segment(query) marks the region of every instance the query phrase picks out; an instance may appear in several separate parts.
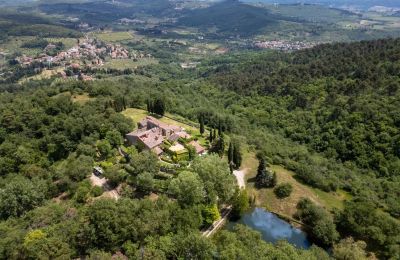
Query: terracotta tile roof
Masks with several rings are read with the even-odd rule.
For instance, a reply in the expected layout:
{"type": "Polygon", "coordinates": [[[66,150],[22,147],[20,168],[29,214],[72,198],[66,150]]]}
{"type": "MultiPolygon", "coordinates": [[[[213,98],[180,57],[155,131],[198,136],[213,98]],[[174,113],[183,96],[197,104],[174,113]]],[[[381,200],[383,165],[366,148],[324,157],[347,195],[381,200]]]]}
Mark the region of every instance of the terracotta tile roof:
{"type": "Polygon", "coordinates": [[[196,149],[196,151],[197,154],[203,154],[201,153],[205,152],[206,149],[202,146],[196,141],[193,141],[188,144],[192,146],[196,149]]]}

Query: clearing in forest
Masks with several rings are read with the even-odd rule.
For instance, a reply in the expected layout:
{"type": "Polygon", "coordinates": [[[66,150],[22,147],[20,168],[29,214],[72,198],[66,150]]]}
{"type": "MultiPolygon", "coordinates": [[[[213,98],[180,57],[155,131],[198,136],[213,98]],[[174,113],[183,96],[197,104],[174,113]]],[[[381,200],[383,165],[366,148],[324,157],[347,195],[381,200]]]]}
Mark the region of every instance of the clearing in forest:
{"type": "Polygon", "coordinates": [[[332,192],[328,193],[318,189],[313,188],[298,181],[295,177],[295,173],[284,168],[283,166],[275,165],[270,166],[271,170],[277,173],[278,185],[284,183],[289,183],[293,186],[293,191],[289,197],[284,199],[278,199],[274,193],[273,188],[257,189],[254,187],[255,183],[255,177],[257,173],[258,161],[254,153],[248,152],[244,154],[243,169],[247,169],[246,176],[247,181],[246,186],[250,195],[255,196],[255,205],[263,207],[271,211],[287,216],[292,217],[296,210],[296,206],[299,200],[304,197],[308,198],[317,204],[329,210],[334,208],[343,209],[343,202],[351,196],[343,191],[332,192]]]}

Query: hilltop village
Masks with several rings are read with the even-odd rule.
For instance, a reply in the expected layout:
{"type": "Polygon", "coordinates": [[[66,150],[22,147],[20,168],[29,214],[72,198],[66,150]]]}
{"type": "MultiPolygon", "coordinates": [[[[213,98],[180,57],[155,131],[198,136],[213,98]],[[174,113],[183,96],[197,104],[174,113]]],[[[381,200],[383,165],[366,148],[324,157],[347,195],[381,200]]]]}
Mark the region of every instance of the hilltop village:
{"type": "Polygon", "coordinates": [[[280,40],[275,40],[273,41],[258,41],[254,43],[254,47],[261,49],[268,49],[286,51],[293,51],[297,50],[308,49],[313,47],[317,45],[317,43],[307,42],[297,41],[291,42],[280,40]]]}
{"type": "Polygon", "coordinates": [[[136,60],[146,58],[152,58],[152,54],[146,54],[134,52],[131,52],[119,44],[105,43],[97,39],[85,37],[87,38],[84,40],[77,39],[77,43],[73,47],[66,50],[58,50],[59,46],[53,43],[49,43],[43,50],[43,52],[34,57],[25,55],[16,58],[15,62],[26,68],[30,67],[32,68],[39,69],[44,68],[53,69],[61,67],[63,70],[57,72],[62,78],[73,77],[85,80],[92,80],[93,78],[83,73],[82,69],[100,68],[105,65],[106,59],[127,59],[136,60]]]}

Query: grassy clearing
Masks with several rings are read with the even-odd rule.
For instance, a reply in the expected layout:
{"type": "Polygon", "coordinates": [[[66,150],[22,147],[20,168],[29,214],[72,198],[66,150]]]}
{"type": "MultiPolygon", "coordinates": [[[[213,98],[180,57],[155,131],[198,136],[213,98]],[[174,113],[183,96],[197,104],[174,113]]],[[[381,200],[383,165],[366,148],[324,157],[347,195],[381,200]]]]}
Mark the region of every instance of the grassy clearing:
{"type": "Polygon", "coordinates": [[[343,201],[350,199],[350,195],[343,191],[339,191],[335,193],[328,193],[301,183],[294,178],[295,174],[294,172],[288,170],[281,166],[275,165],[270,166],[271,170],[277,173],[278,181],[278,185],[284,183],[290,183],[293,187],[293,191],[290,197],[283,199],[278,199],[275,195],[272,189],[256,189],[255,186],[254,179],[257,173],[258,161],[254,153],[246,149],[244,155],[242,169],[246,169],[246,183],[249,194],[255,197],[255,202],[256,206],[260,206],[283,215],[292,217],[296,210],[296,206],[299,200],[304,197],[308,198],[318,205],[322,206],[328,210],[332,210],[334,208],[343,209],[343,201]]]}
{"type": "MultiPolygon", "coordinates": [[[[162,122],[172,125],[180,126],[184,128],[188,131],[190,131],[194,133],[198,132],[197,128],[188,124],[181,122],[184,120],[178,116],[173,115],[168,113],[166,113],[166,117],[159,117],[152,115],[162,122]],[[178,120],[174,120],[175,117],[178,120]]],[[[122,112],[122,114],[134,120],[135,123],[139,122],[147,116],[150,115],[146,110],[134,108],[129,108],[122,112]]],[[[195,123],[190,123],[193,124],[195,123]]]]}
{"type": "Polygon", "coordinates": [[[72,101],[73,103],[84,104],[89,101],[95,99],[90,97],[89,96],[89,95],[85,93],[86,94],[80,94],[82,95],[76,94],[72,95],[72,101]]]}
{"type": "Polygon", "coordinates": [[[130,40],[134,39],[132,33],[128,32],[106,32],[102,33],[96,33],[95,36],[96,37],[100,40],[107,42],[117,42],[126,40],[130,40]]]}
{"type": "Polygon", "coordinates": [[[91,97],[86,93],[82,94],[73,94],[72,96],[71,92],[67,91],[65,92],[60,93],[57,95],[53,96],[53,98],[56,98],[60,96],[70,96],[73,103],[84,104],[89,101],[92,100],[96,99],[91,97]]]}
{"type": "Polygon", "coordinates": [[[55,76],[60,72],[64,71],[63,68],[57,68],[55,69],[44,69],[40,74],[36,75],[20,80],[20,84],[21,83],[31,80],[38,80],[49,79],[54,76],[55,76]]]}

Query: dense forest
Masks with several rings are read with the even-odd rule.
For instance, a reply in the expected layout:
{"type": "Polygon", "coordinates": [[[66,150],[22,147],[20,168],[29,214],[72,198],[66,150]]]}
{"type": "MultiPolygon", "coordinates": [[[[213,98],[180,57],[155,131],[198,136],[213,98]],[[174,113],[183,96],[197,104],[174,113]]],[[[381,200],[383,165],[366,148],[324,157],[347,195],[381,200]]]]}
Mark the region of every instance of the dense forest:
{"type": "MultiPolygon", "coordinates": [[[[122,110],[118,105],[128,100],[127,106],[138,105],[131,94],[122,98],[120,91],[102,84],[83,84],[73,82],[50,87],[43,80],[39,85],[29,84],[23,89],[8,88],[15,93],[3,92],[0,96],[1,101],[0,160],[0,219],[0,259],[68,259],[85,255],[92,259],[107,259],[124,255],[132,259],[179,259],[183,258],[202,259],[212,259],[217,255],[222,259],[230,259],[234,256],[250,258],[256,254],[261,258],[270,259],[281,257],[305,259],[328,259],[327,254],[320,248],[315,247],[307,251],[297,249],[285,242],[275,246],[261,240],[259,234],[239,225],[234,231],[223,231],[211,240],[201,236],[200,228],[213,222],[218,213],[215,203],[225,203],[235,199],[235,184],[227,163],[214,154],[195,159],[192,164],[171,181],[159,179],[158,159],[155,155],[130,148],[129,163],[122,158],[120,163],[115,159],[116,147],[122,143],[122,135],[130,131],[134,123],[116,111],[122,110]],[[86,177],[91,171],[94,162],[100,160],[112,165],[105,174],[112,182],[128,184],[122,193],[122,198],[117,201],[110,199],[96,199],[102,192],[91,186],[86,177]],[[74,103],[70,93],[78,93],[83,87],[95,99],[84,104],[74,103]],[[151,191],[159,191],[161,195],[157,200],[143,199],[151,191]],[[130,184],[135,185],[136,189],[132,189],[130,184]]],[[[120,90],[131,90],[128,86],[120,90]]]]}
{"type": "Polygon", "coordinates": [[[365,247],[384,260],[400,258],[400,206],[399,202],[400,180],[399,86],[400,80],[400,40],[389,39],[347,44],[322,45],[312,49],[291,53],[253,52],[215,57],[202,63],[197,70],[182,71],[176,64],[164,64],[136,69],[134,74],[89,82],[52,80],[30,81],[21,84],[1,84],[0,106],[0,257],[6,259],[61,259],[86,256],[90,259],[109,258],[111,254],[123,254],[132,259],[252,259],[256,256],[261,259],[330,259],[325,251],[315,246],[308,250],[299,250],[284,242],[274,246],[261,240],[259,234],[241,226],[232,231],[221,231],[211,239],[203,238],[198,230],[213,221],[216,205],[235,201],[238,195],[227,163],[214,154],[195,159],[190,166],[172,181],[159,178],[157,159],[150,154],[131,150],[133,162],[113,160],[124,134],[131,131],[134,123],[119,113],[127,107],[145,108],[149,99],[162,98],[168,111],[194,121],[201,117],[207,129],[217,128],[249,146],[271,164],[280,164],[294,171],[298,180],[324,191],[346,190],[352,197],[343,208],[329,212],[305,200],[298,204],[297,217],[314,228],[309,233],[321,240],[320,246],[333,247],[335,257],[365,247]],[[117,177],[112,181],[128,184],[119,201],[95,199],[99,193],[88,185],[86,177],[98,160],[110,161],[117,167],[110,167],[108,175],[117,177]],[[74,96],[85,93],[91,98],[85,103],[73,102],[74,96]],[[158,191],[161,195],[155,202],[142,197],[152,191],[158,191]],[[136,191],[128,187],[135,184],[136,191]]]}

